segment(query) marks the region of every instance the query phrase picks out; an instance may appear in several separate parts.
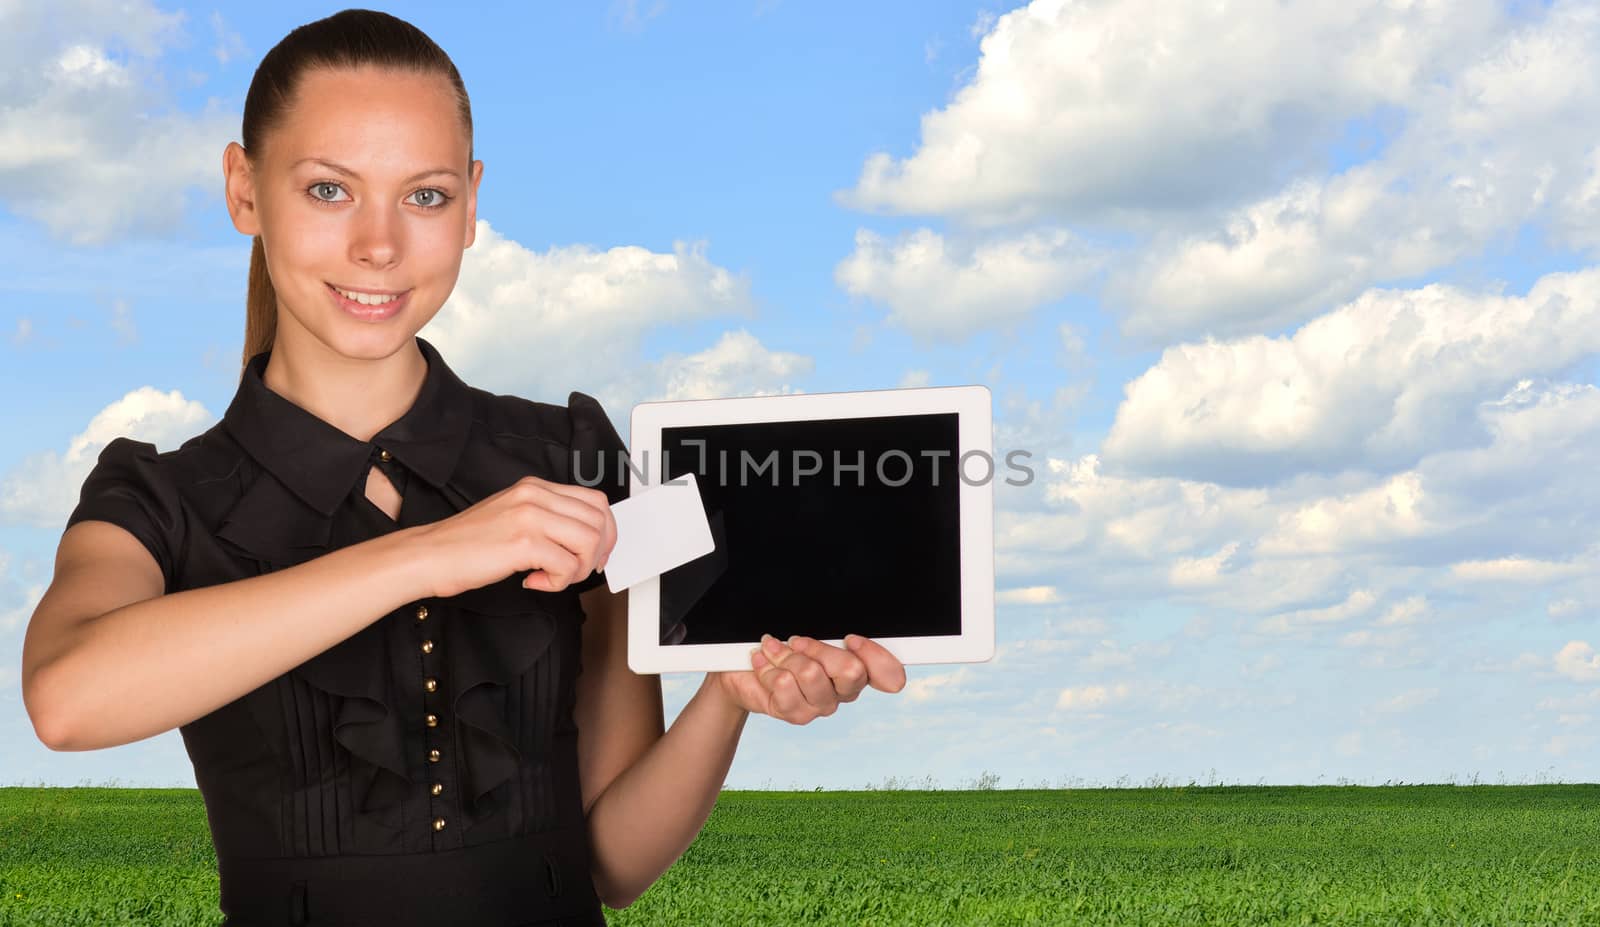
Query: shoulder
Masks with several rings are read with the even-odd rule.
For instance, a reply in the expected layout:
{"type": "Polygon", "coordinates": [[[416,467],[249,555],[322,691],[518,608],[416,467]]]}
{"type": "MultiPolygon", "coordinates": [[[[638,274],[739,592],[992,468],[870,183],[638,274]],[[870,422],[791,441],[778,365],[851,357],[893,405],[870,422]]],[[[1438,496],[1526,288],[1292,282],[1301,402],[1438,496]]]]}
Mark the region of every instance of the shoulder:
{"type": "Polygon", "coordinates": [[[75,504],[64,523],[66,528],[87,520],[110,522],[128,531],[149,550],[163,572],[166,590],[171,591],[182,577],[193,513],[205,507],[197,497],[200,478],[196,476],[226,457],[218,457],[206,441],[207,434],[189,439],[177,449],[161,452],[153,442],[118,435],[104,445],[83,481],[75,504]]]}
{"type": "Polygon", "coordinates": [[[602,489],[614,504],[630,494],[628,449],[599,402],[589,394],[575,390],[570,392],[565,405],[515,396],[494,394],[474,388],[475,419],[489,441],[515,457],[539,468],[559,482],[574,483],[602,489]]]}
{"type": "Polygon", "coordinates": [[[497,394],[475,387],[468,387],[473,399],[474,420],[494,439],[526,439],[546,442],[564,448],[584,449],[598,433],[614,430],[605,411],[596,398],[580,391],[570,391],[565,405],[509,394],[497,394]]]}
{"type": "Polygon", "coordinates": [[[186,440],[177,448],[161,452],[154,443],[126,436],[115,437],[103,446],[86,479],[86,484],[116,483],[162,495],[170,494],[175,498],[187,497],[185,490],[207,481],[207,476],[237,464],[242,452],[217,426],[186,440]]]}
{"type": "Polygon", "coordinates": [[[188,439],[176,448],[160,452],[153,443],[128,437],[116,437],[103,447],[80,492],[79,508],[68,522],[90,517],[88,499],[99,496],[137,497],[148,509],[164,512],[175,525],[182,522],[174,516],[186,511],[194,514],[202,524],[212,524],[235,503],[257,473],[253,460],[219,423],[188,439]]]}

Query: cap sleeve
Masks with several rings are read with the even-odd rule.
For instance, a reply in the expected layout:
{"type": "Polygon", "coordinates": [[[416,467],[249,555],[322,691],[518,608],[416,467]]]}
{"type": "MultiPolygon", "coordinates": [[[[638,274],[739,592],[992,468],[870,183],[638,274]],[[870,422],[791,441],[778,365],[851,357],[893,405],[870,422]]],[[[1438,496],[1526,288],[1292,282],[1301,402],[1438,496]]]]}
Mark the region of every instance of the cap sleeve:
{"type": "Polygon", "coordinates": [[[177,551],[182,549],[184,523],[181,500],[176,489],[163,472],[156,447],[150,443],[119,437],[106,444],[81,488],[79,502],[67,519],[66,528],[85,520],[101,520],[122,526],[149,550],[161,569],[166,591],[171,591],[175,584],[177,551]]]}
{"type": "MultiPolygon", "coordinates": [[[[572,482],[602,489],[612,505],[628,497],[630,490],[630,477],[627,448],[598,401],[584,392],[571,391],[568,401],[568,412],[571,429],[570,463],[572,467],[572,482]]],[[[593,573],[567,587],[579,593],[605,583],[604,573],[593,573]]]]}

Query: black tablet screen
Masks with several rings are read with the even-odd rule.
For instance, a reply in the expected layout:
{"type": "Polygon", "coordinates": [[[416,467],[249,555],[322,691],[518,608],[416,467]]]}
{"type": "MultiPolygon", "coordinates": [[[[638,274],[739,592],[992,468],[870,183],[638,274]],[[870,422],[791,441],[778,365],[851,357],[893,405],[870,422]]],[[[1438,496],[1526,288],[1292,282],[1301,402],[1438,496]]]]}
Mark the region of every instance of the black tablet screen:
{"type": "Polygon", "coordinates": [[[652,464],[656,480],[694,473],[716,543],[715,551],[660,575],[662,644],[753,643],[764,631],[785,640],[791,633],[836,640],[850,633],[871,637],[959,635],[961,631],[958,414],[936,413],[861,418],[663,427],[661,460],[652,464]]]}

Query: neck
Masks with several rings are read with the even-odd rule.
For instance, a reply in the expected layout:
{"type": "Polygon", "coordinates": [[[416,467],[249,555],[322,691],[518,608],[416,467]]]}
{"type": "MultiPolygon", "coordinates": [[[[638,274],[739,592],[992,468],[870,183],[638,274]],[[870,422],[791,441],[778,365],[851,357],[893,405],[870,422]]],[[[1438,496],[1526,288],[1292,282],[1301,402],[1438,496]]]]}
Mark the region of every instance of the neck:
{"type": "Polygon", "coordinates": [[[389,356],[365,358],[342,355],[308,333],[280,324],[262,378],[267,388],[358,440],[370,441],[373,435],[403,416],[413,406],[427,374],[427,362],[414,338],[389,356]]]}

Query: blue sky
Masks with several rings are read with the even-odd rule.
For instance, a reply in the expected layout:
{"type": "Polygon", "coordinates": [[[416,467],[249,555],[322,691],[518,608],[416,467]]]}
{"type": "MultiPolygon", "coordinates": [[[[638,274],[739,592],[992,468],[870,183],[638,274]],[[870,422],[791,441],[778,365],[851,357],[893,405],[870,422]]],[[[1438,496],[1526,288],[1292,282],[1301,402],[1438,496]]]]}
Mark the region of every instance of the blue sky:
{"type": "MultiPolygon", "coordinates": [[[[482,226],[451,301],[425,331],[470,383],[552,402],[579,388],[599,397],[625,435],[630,405],[652,399],[985,383],[995,395],[996,450],[1031,452],[1036,482],[996,489],[997,659],[986,664],[911,667],[906,692],[873,692],[804,728],[758,716],[748,725],[728,786],[858,788],[893,777],[958,786],[993,771],[1004,785],[1173,781],[1594,781],[1600,774],[1600,564],[1592,467],[1600,442],[1600,146],[1581,127],[1599,122],[1600,26],[1584,4],[1463,2],[1400,12],[1380,3],[1308,4],[1292,18],[1271,3],[1155,16],[1152,3],[641,3],[385,5],[428,32],[456,61],[473,101],[482,226]]],[[[0,698],[1,783],[193,785],[177,732],[90,754],[53,754],[35,741],[19,697],[21,641],[79,486],[103,443],[124,434],[170,449],[214,423],[236,387],[249,242],[227,220],[220,163],[259,57],[289,30],[339,7],[303,4],[207,6],[69,4],[0,13],[0,323],[10,440],[0,451],[0,698]]],[[[664,676],[669,723],[699,681],[694,673],[664,676]]]]}

